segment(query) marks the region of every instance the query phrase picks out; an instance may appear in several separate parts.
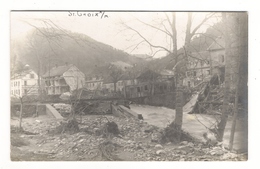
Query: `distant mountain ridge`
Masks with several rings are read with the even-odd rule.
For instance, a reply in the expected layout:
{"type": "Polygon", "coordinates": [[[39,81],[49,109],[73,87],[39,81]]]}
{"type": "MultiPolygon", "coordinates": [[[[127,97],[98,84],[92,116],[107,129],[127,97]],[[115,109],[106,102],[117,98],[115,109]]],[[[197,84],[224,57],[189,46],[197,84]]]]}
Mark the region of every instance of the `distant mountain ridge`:
{"type": "MultiPolygon", "coordinates": [[[[126,64],[133,65],[138,63],[142,63],[146,62],[144,59],[136,57],[125,52],[114,48],[106,44],[99,42],[84,34],[74,33],[67,30],[65,34],[59,30],[53,29],[51,36],[47,38],[39,33],[39,30],[35,30],[29,33],[27,37],[27,41],[22,44],[19,44],[20,48],[15,54],[16,55],[16,62],[19,62],[23,64],[29,64],[31,68],[37,72],[37,71],[40,66],[40,73],[41,75],[56,65],[65,65],[65,63],[73,64],[79,68],[83,73],[88,74],[95,68],[104,66],[110,63],[119,61],[126,64]],[[58,39],[53,39],[56,35],[58,39]],[[40,63],[37,61],[40,60],[40,63]]],[[[40,31],[50,31],[42,28],[40,31]]],[[[11,59],[14,58],[11,54],[11,59]]]]}

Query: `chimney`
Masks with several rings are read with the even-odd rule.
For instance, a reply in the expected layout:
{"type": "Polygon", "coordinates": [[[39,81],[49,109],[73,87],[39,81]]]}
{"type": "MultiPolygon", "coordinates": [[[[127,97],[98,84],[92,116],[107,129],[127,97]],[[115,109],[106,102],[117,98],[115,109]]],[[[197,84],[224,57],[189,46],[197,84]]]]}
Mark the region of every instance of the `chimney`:
{"type": "Polygon", "coordinates": [[[56,63],[55,65],[56,69],[58,66],[56,63]]]}

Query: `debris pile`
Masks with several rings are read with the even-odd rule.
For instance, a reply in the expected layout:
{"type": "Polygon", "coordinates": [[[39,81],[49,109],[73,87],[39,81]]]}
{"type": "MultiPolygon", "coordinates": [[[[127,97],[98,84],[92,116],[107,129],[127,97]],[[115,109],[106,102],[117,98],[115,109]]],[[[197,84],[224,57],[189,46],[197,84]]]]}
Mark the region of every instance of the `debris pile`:
{"type": "Polygon", "coordinates": [[[38,123],[35,119],[30,123],[25,121],[23,124],[24,129],[32,133],[39,133],[35,135],[16,134],[15,137],[19,139],[29,140],[30,144],[25,144],[22,146],[12,145],[12,150],[14,150],[11,155],[12,160],[31,161],[35,160],[42,161],[122,161],[198,161],[245,160],[247,159],[247,155],[230,152],[218,145],[209,147],[202,143],[197,142],[193,140],[187,135],[184,134],[181,142],[175,143],[165,141],[165,143],[160,142],[163,130],[147,124],[146,122],[132,118],[121,118],[107,115],[103,116],[94,115],[92,116],[83,116],[81,123],[78,123],[78,129],[72,132],[61,132],[61,128],[56,134],[52,131],[58,131],[62,123],[67,127],[74,128],[74,122],[64,122],[51,119],[42,120],[38,123]]]}

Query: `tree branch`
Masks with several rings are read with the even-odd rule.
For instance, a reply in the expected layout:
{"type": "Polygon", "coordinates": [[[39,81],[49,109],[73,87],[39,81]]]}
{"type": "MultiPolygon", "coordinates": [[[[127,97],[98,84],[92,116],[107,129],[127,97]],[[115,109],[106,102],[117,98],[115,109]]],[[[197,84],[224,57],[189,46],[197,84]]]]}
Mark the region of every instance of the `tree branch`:
{"type": "Polygon", "coordinates": [[[191,34],[191,38],[203,24],[214,15],[216,14],[214,13],[213,13],[211,14],[203,19],[203,20],[200,24],[195,27],[191,34]]]}
{"type": "Polygon", "coordinates": [[[148,42],[150,41],[146,39],[141,33],[129,26],[123,23],[124,25],[124,26],[138,34],[142,39],[152,47],[154,48],[158,48],[163,49],[168,52],[171,53],[173,52],[171,51],[166,48],[162,46],[154,45],[150,42],[148,42]]]}
{"type": "MultiPolygon", "coordinates": [[[[143,24],[152,28],[160,31],[170,36],[171,37],[173,37],[173,35],[168,32],[170,31],[165,31],[162,29],[161,29],[158,27],[152,25],[144,22],[140,20],[137,18],[136,19],[143,24]]],[[[166,30],[166,27],[165,28],[166,30]]]]}

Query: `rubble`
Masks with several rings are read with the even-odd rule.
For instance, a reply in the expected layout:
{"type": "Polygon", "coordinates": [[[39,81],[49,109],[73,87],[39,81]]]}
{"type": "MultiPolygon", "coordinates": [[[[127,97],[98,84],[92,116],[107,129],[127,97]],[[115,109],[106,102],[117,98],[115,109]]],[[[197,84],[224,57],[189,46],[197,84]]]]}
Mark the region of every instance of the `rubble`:
{"type": "Polygon", "coordinates": [[[31,142],[22,146],[14,145],[12,143],[12,149],[16,152],[11,154],[12,160],[32,161],[36,160],[45,161],[106,161],[110,160],[115,161],[196,161],[227,161],[246,160],[248,156],[233,153],[219,146],[209,147],[203,147],[202,143],[193,142],[192,140],[188,141],[183,141],[178,144],[170,143],[165,144],[153,141],[160,135],[160,130],[136,119],[128,118],[121,118],[108,115],[105,118],[97,115],[93,115],[89,116],[83,116],[82,123],[78,124],[79,129],[75,132],[52,133],[64,122],[51,119],[45,120],[41,120],[41,123],[36,122],[35,119],[31,122],[26,122],[23,124],[24,130],[33,133],[38,133],[35,135],[29,135],[17,133],[12,133],[11,141],[19,139],[28,140],[31,142]],[[115,128],[111,130],[107,128],[110,132],[114,132],[113,137],[107,137],[101,134],[96,134],[109,123],[113,122],[115,128]],[[147,132],[147,128],[153,128],[151,131],[147,132]]]}

